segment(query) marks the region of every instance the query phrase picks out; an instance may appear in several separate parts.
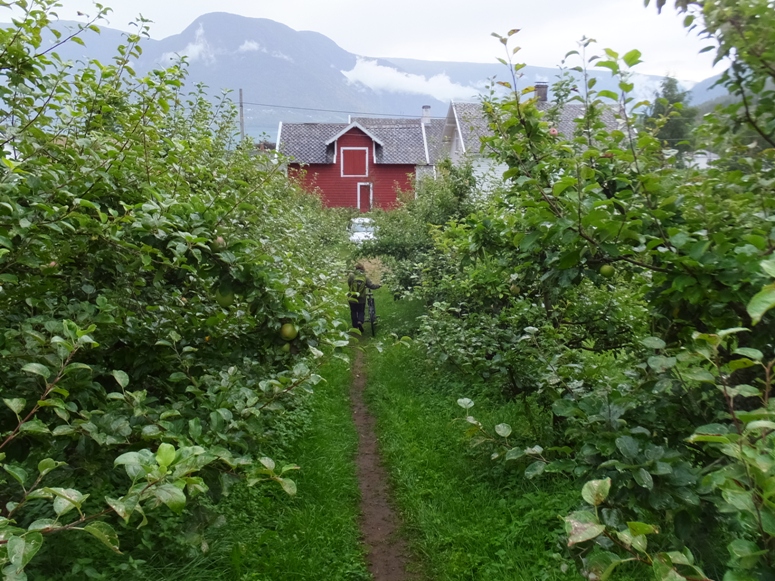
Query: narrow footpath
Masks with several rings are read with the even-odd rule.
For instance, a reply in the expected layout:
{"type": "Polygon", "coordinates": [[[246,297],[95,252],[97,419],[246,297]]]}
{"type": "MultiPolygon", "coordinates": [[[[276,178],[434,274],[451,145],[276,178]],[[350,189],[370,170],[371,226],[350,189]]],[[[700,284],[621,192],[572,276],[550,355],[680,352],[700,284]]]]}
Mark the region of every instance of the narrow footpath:
{"type": "Polygon", "coordinates": [[[356,460],[356,470],[361,496],[361,531],[364,543],[367,549],[367,561],[369,570],[375,581],[406,581],[420,579],[408,571],[410,560],[407,544],[400,534],[400,520],[390,504],[387,471],[381,462],[375,428],[376,421],[364,402],[364,391],[366,384],[366,374],[363,351],[356,348],[352,371],[351,401],[353,418],[358,435],[358,450],[356,460]]]}

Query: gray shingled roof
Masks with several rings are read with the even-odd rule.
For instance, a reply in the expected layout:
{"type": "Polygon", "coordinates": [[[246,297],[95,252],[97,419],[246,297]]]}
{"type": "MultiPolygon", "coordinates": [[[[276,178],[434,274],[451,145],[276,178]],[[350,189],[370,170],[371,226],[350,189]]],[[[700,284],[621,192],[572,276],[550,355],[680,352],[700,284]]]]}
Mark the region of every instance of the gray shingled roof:
{"type": "Polygon", "coordinates": [[[446,120],[442,118],[440,119],[431,119],[429,123],[425,125],[425,131],[430,163],[434,165],[447,156],[444,150],[443,133],[446,120]]]}
{"type": "Polygon", "coordinates": [[[389,164],[410,164],[419,165],[426,164],[425,144],[423,138],[420,118],[374,118],[358,117],[351,120],[361,125],[376,137],[383,143],[383,147],[377,147],[376,154],[376,163],[389,164]]]}
{"type": "Polygon", "coordinates": [[[277,147],[280,152],[300,163],[313,164],[333,163],[333,145],[326,146],[327,141],[345,129],[350,124],[344,123],[283,123],[280,135],[280,141],[277,147]]]}
{"type": "MultiPolygon", "coordinates": [[[[561,113],[557,124],[557,128],[560,134],[567,136],[572,136],[576,128],[575,120],[584,116],[584,105],[581,103],[567,103],[561,113]]],[[[607,107],[603,110],[602,119],[608,129],[611,130],[618,128],[618,123],[613,108],[607,107]]],[[[538,103],[538,108],[545,111],[551,108],[553,104],[548,102],[538,103]]]]}
{"type": "Polygon", "coordinates": [[[480,148],[481,138],[492,135],[485,117],[480,103],[453,103],[454,112],[459,130],[466,152],[473,153],[478,153],[480,148]]]}
{"type": "MultiPolygon", "coordinates": [[[[482,137],[492,135],[480,103],[457,103],[452,104],[459,126],[466,152],[473,153],[478,153],[482,137]]],[[[580,103],[568,103],[563,109],[557,124],[558,132],[566,136],[572,136],[576,128],[574,120],[582,116],[584,112],[584,105],[580,103]]],[[[618,128],[618,121],[612,108],[606,108],[603,112],[602,118],[609,130],[618,128]]],[[[544,102],[538,104],[538,108],[545,111],[551,107],[553,103],[544,102]]]]}
{"type": "MultiPolygon", "coordinates": [[[[445,156],[443,137],[445,119],[431,119],[423,128],[421,118],[385,118],[357,117],[351,119],[383,144],[376,149],[376,160],[378,164],[411,164],[416,165],[435,164],[445,156]]],[[[334,144],[325,144],[351,125],[346,123],[283,123],[277,150],[300,163],[309,164],[334,163],[334,144]]],[[[452,103],[466,152],[479,153],[481,138],[491,134],[480,103],[452,103]]],[[[575,128],[574,120],[583,115],[583,104],[573,103],[565,105],[556,128],[564,135],[573,135],[575,128]]],[[[618,125],[613,109],[607,108],[603,114],[603,120],[611,130],[618,125]]],[[[551,107],[551,103],[539,103],[539,109],[546,110],[551,107]]]]}
{"type": "MultiPolygon", "coordinates": [[[[426,139],[431,164],[434,164],[440,155],[439,148],[444,120],[433,119],[425,127],[425,139],[420,118],[379,118],[357,117],[351,120],[362,127],[383,144],[376,149],[376,161],[380,164],[405,164],[422,165],[428,163],[426,155],[426,139]]],[[[334,145],[325,146],[327,142],[351,125],[344,123],[283,123],[277,150],[299,162],[307,164],[320,163],[333,163],[334,145]]]]}

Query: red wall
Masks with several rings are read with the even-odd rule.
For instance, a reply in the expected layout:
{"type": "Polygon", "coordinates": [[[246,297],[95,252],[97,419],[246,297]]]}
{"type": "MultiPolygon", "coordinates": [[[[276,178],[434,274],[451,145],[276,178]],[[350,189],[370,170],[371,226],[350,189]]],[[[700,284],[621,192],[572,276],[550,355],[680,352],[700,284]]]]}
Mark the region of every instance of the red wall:
{"type": "Polygon", "coordinates": [[[388,209],[396,204],[396,188],[407,190],[412,189],[415,167],[411,164],[392,165],[374,164],[373,151],[374,145],[372,140],[357,128],[353,129],[338,140],[337,147],[369,147],[368,177],[341,177],[341,151],[337,152],[336,163],[300,165],[295,163],[289,164],[289,176],[296,176],[302,170],[302,186],[309,191],[317,191],[321,193],[325,205],[329,207],[357,207],[358,183],[368,182],[372,183],[373,199],[373,207],[388,209]]]}

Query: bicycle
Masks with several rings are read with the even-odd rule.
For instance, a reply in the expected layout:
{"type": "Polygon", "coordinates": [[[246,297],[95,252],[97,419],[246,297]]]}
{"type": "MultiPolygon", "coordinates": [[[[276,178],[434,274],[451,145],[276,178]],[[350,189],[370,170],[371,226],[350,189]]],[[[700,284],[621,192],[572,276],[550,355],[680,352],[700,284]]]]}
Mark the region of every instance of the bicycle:
{"type": "Polygon", "coordinates": [[[370,288],[367,293],[367,298],[368,316],[371,327],[372,334],[373,338],[376,334],[376,330],[377,318],[374,296],[370,288]]]}

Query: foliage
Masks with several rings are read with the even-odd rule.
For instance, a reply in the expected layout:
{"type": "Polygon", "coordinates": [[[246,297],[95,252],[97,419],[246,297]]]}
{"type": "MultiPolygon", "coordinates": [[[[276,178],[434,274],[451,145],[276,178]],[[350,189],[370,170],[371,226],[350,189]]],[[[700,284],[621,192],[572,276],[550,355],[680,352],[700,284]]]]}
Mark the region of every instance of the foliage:
{"type": "MultiPolygon", "coordinates": [[[[49,535],[82,529],[118,553],[120,537],[154,546],[143,526],[161,523],[151,511],[165,506],[174,515],[189,515],[192,498],[226,491],[230,480],[241,473],[249,484],[271,479],[291,495],[296,490],[289,471],[261,453],[296,389],[307,390],[321,380],[314,368],[326,345],[346,345],[337,315],[336,272],[318,250],[328,234],[319,204],[290,185],[280,173],[278,160],[234,141],[234,108],[226,98],[211,106],[202,88],[185,93],[185,63],[138,78],[130,66],[140,53],[146,22],[119,47],[113,63],[62,63],[53,48],[41,45],[55,2],[18,0],[11,5],[25,14],[0,34],[0,105],[3,148],[0,183],[0,344],[4,412],[0,413],[0,450],[3,462],[0,555],[6,580],[25,579],[24,570],[49,535]],[[300,330],[288,353],[281,349],[280,327],[289,322],[300,330]]],[[[65,567],[79,553],[56,543],[66,554],[43,553],[48,567],[65,567]]],[[[50,29],[59,42],[80,42],[77,30],[67,38],[50,29]]]]}
{"type": "Polygon", "coordinates": [[[688,107],[689,92],[680,90],[676,79],[668,76],[663,79],[659,90],[654,96],[654,100],[645,118],[645,122],[654,129],[654,135],[666,144],[667,148],[674,148],[681,152],[692,150],[691,133],[697,113],[695,108],[688,107]]]}
{"type": "MultiPolygon", "coordinates": [[[[656,110],[649,102],[634,102],[631,73],[640,60],[640,52],[588,54],[593,41],[585,38],[566,58],[575,58],[584,84],[574,88],[563,74],[555,88],[556,102],[547,109],[533,95],[534,87],[519,87],[521,65],[511,62],[513,31],[498,38],[505,48],[513,80],[501,83],[510,94],[492,93],[482,104],[492,132],[482,143],[494,160],[505,165],[506,193],[490,198],[468,215],[433,231],[433,246],[416,268],[413,296],[424,299],[428,308],[418,338],[436,362],[521,399],[527,431],[503,420],[488,422],[471,415],[472,397],[459,399],[471,444],[530,478],[564,475],[611,482],[607,508],[620,514],[619,524],[581,520],[611,542],[627,534],[624,522],[647,522],[662,530],[649,557],[636,546],[637,558],[651,564],[657,577],[677,579],[703,575],[690,560],[692,552],[714,576],[726,566],[728,580],[772,576],[775,552],[769,527],[772,454],[770,384],[775,297],[772,287],[774,149],[765,149],[772,132],[772,50],[766,39],[775,17],[771,2],[679,1],[688,26],[701,19],[703,31],[719,43],[719,57],[733,61],[722,81],[741,99],[706,117],[697,138],[722,155],[708,170],[681,169],[659,135],[670,114],[650,128],[635,128],[639,117],[656,110]],[[597,91],[585,68],[605,67],[618,79],[619,92],[597,91]],[[574,131],[564,136],[555,127],[563,107],[578,107],[574,131]],[[714,549],[728,543],[732,558],[725,566],[714,549]],[[752,145],[743,127],[756,131],[762,142],[752,145]]],[[[595,575],[601,575],[612,562],[610,542],[600,541],[609,561],[595,575]]]]}
{"type": "Polygon", "coordinates": [[[697,334],[695,338],[699,346],[695,354],[697,360],[708,364],[709,369],[696,370],[716,385],[724,399],[732,425],[715,423],[698,427],[688,441],[706,443],[718,457],[722,467],[708,471],[702,483],[706,490],[721,492],[719,497],[714,498],[720,512],[733,515],[739,525],[739,535],[727,546],[730,556],[728,577],[735,580],[772,573],[775,552],[775,431],[775,409],[770,402],[772,387],[772,372],[775,360],[763,361],[763,353],[757,349],[743,348],[733,349],[735,345],[729,338],[745,329],[734,329],[716,334],[697,334]],[[763,377],[760,388],[744,383],[735,383],[736,371],[757,368],[763,377]],[[739,357],[727,362],[723,354],[729,350],[739,357]]]}
{"type": "Polygon", "coordinates": [[[617,567],[624,563],[631,562],[642,563],[652,568],[655,578],[660,580],[686,579],[707,579],[706,575],[695,564],[694,556],[689,550],[652,553],[649,549],[649,535],[658,535],[659,529],[651,524],[635,521],[622,522],[620,513],[615,509],[600,508],[608,497],[611,486],[611,479],[587,481],[582,490],[583,499],[591,506],[583,510],[576,511],[564,518],[569,548],[595,540],[597,545],[591,551],[583,553],[581,557],[583,574],[589,579],[595,581],[604,581],[609,578],[617,567]]]}
{"type": "Polygon", "coordinates": [[[391,211],[380,211],[375,216],[377,235],[374,239],[363,244],[361,254],[365,256],[378,256],[388,260],[391,267],[387,282],[396,297],[417,284],[418,276],[417,265],[421,262],[426,262],[433,247],[432,230],[444,227],[448,221],[463,217],[471,211],[475,203],[473,197],[476,190],[476,182],[471,164],[454,165],[448,160],[443,160],[437,167],[438,174],[434,179],[429,176],[421,178],[417,184],[414,197],[391,211]]]}
{"type": "MultiPolygon", "coordinates": [[[[733,102],[719,109],[709,125],[708,138],[716,147],[748,145],[752,142],[750,130],[755,134],[756,144],[763,148],[775,148],[775,83],[775,70],[772,65],[775,60],[775,48],[767,41],[775,19],[771,4],[764,0],[747,0],[743,2],[728,0],[675,0],[676,8],[685,13],[684,25],[701,36],[709,39],[710,43],[703,51],[715,51],[715,62],[729,63],[729,67],[723,72],[718,83],[724,86],[734,98],[733,102]]],[[[656,0],[657,9],[661,10],[667,0],[656,0]]]]}

